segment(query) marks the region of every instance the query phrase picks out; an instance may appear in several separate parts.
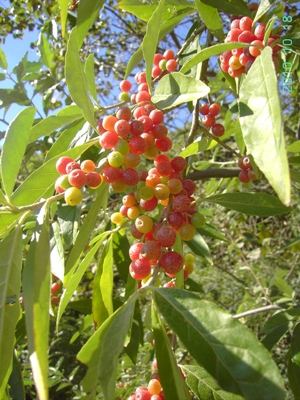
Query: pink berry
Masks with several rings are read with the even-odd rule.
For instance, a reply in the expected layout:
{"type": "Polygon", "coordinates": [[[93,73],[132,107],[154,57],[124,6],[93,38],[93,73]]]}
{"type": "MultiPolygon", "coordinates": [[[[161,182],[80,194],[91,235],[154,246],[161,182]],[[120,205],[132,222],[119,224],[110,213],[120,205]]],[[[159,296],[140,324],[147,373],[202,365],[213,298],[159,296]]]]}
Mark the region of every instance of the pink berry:
{"type": "Polygon", "coordinates": [[[120,87],[121,91],[125,92],[129,92],[131,89],[132,85],[128,80],[124,80],[120,82],[120,87]]]}
{"type": "Polygon", "coordinates": [[[69,163],[75,161],[72,158],[63,156],[58,159],[56,163],[56,168],[59,173],[63,175],[67,173],[66,171],[66,167],[69,163]]]}
{"type": "Polygon", "coordinates": [[[171,274],[175,274],[179,272],[182,268],[184,263],[183,257],[178,252],[174,251],[166,251],[162,256],[160,260],[160,264],[164,271],[171,274]]]}
{"type": "Polygon", "coordinates": [[[171,247],[175,244],[176,240],[176,234],[174,230],[170,227],[166,226],[162,226],[160,230],[157,232],[156,239],[160,244],[161,246],[166,247],[171,247]]]}

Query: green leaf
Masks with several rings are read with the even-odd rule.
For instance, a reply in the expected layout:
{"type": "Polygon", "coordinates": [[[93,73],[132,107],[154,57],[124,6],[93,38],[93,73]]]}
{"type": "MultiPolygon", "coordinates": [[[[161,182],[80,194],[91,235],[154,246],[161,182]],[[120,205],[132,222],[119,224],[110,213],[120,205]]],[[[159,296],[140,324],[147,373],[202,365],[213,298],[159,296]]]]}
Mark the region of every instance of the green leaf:
{"type": "Polygon", "coordinates": [[[40,33],[39,35],[38,44],[39,45],[37,45],[40,52],[40,55],[41,59],[47,68],[51,69],[53,65],[53,54],[52,50],[51,50],[48,42],[43,33],[40,33]]]}
{"type": "Polygon", "coordinates": [[[249,9],[243,0],[200,0],[204,3],[219,10],[229,14],[239,15],[246,16],[251,16],[249,9]]]}
{"type": "Polygon", "coordinates": [[[78,224],[80,217],[80,206],[74,207],[63,203],[57,205],[57,219],[59,223],[61,236],[64,242],[67,246],[74,245],[73,241],[76,236],[78,224]]]}
{"type": "Polygon", "coordinates": [[[0,89],[0,108],[3,108],[9,106],[14,103],[18,104],[22,106],[27,106],[31,105],[31,102],[27,96],[25,92],[24,94],[21,90],[7,89],[0,89]]]}
{"type": "Polygon", "coordinates": [[[284,206],[278,198],[264,193],[247,193],[242,192],[238,193],[226,193],[218,195],[214,195],[206,198],[201,201],[211,202],[219,204],[229,209],[233,210],[238,211],[247,215],[266,216],[270,216],[284,214],[292,211],[292,208],[284,206]]]}
{"type": "Polygon", "coordinates": [[[209,93],[209,87],[202,82],[191,77],[186,76],[179,72],[175,72],[164,76],[159,82],[155,90],[154,96],[152,97],[152,101],[157,107],[162,109],[166,109],[180,105],[180,104],[199,99],[199,98],[203,97],[209,93]]]}
{"type": "Polygon", "coordinates": [[[6,205],[7,203],[7,201],[4,194],[0,188],[0,204],[6,205]]]}
{"type": "Polygon", "coordinates": [[[64,255],[65,257],[63,241],[61,236],[60,227],[57,221],[53,221],[51,225],[52,235],[53,235],[50,242],[51,247],[50,252],[51,250],[50,257],[51,273],[55,276],[60,280],[63,281],[64,275],[64,255]]]}
{"type": "Polygon", "coordinates": [[[1,160],[2,182],[2,186],[7,196],[10,197],[17,180],[17,177],[28,142],[29,134],[36,110],[34,107],[28,107],[21,111],[10,124],[4,138],[1,160]]]}
{"type": "Polygon", "coordinates": [[[153,61],[159,39],[159,35],[162,19],[162,15],[164,8],[165,0],[160,0],[159,4],[153,13],[148,22],[145,35],[142,44],[142,50],[146,65],[146,78],[150,92],[151,94],[152,88],[152,73],[153,61]]]}
{"type": "Polygon", "coordinates": [[[247,46],[247,44],[238,42],[233,42],[231,43],[225,43],[219,44],[206,48],[202,50],[194,56],[192,57],[181,67],[180,72],[184,74],[197,64],[203,61],[208,59],[213,56],[218,55],[226,51],[231,50],[237,48],[242,48],[246,46],[247,46]]]}
{"type": "Polygon", "coordinates": [[[83,118],[80,119],[72,123],[64,130],[63,130],[58,138],[51,147],[49,151],[47,153],[44,162],[45,162],[56,156],[61,154],[68,150],[68,149],[72,147],[77,147],[72,145],[71,144],[74,138],[82,128],[83,125],[85,121],[83,118]]]}
{"type": "Polygon", "coordinates": [[[208,245],[207,244],[199,232],[196,232],[196,233],[193,239],[189,241],[185,242],[190,248],[194,253],[204,258],[208,263],[212,265],[213,263],[208,245]]]}
{"type": "Polygon", "coordinates": [[[129,256],[129,251],[130,245],[127,237],[125,233],[126,232],[119,231],[114,234],[113,241],[113,255],[115,264],[119,274],[121,278],[124,282],[127,282],[128,274],[128,266],[130,265],[131,261],[130,257],[129,256]]]}
{"type": "Polygon", "coordinates": [[[81,109],[82,113],[88,122],[96,129],[96,126],[94,114],[94,107],[92,102],[89,96],[89,91],[88,82],[84,73],[79,56],[78,52],[77,43],[77,27],[72,29],[69,39],[66,55],[65,66],[65,72],[66,82],[68,86],[71,98],[80,109],[81,109]]]}
{"type": "Polygon", "coordinates": [[[68,8],[69,0],[58,0],[58,6],[59,4],[61,23],[62,37],[65,37],[66,24],[68,15],[68,8]]]}
{"type": "Polygon", "coordinates": [[[13,214],[9,211],[2,211],[0,214],[0,237],[2,238],[6,236],[7,236],[12,228],[16,223],[17,221],[21,216],[20,214],[13,214]]]}
{"type": "Polygon", "coordinates": [[[210,145],[211,141],[210,139],[204,138],[189,145],[179,154],[180,156],[185,158],[195,154],[197,154],[201,151],[205,151],[208,147],[210,145]]]}
{"type": "Polygon", "coordinates": [[[195,3],[200,16],[204,23],[214,36],[215,36],[221,41],[225,40],[224,39],[224,35],[222,22],[221,20],[217,9],[210,6],[204,3],[203,1],[199,0],[195,0],[195,3]]]}
{"type": "Polygon", "coordinates": [[[97,330],[101,325],[113,312],[112,294],[113,292],[113,235],[112,233],[103,250],[98,266],[96,274],[94,279],[92,305],[92,309],[94,324],[97,330]]]}
{"type": "Polygon", "coordinates": [[[157,312],[153,304],[152,311],[152,325],[155,342],[155,350],[160,380],[164,389],[165,397],[174,400],[188,400],[191,398],[186,385],[182,377],[174,354],[171,347],[169,338],[166,333],[165,328],[161,321],[157,312]]]}
{"type": "Polygon", "coordinates": [[[294,329],[293,332],[291,343],[291,360],[299,366],[300,366],[300,323],[298,323],[294,329]]]}
{"type": "Polygon", "coordinates": [[[80,0],[77,12],[77,36],[76,40],[78,50],[82,45],[83,41],[92,25],[93,25],[95,20],[98,18],[100,10],[104,4],[106,0],[80,0]]]}
{"type": "Polygon", "coordinates": [[[262,340],[262,342],[266,348],[270,351],[292,327],[295,320],[299,319],[300,314],[300,310],[296,308],[291,309],[283,311],[277,313],[270,317],[263,328],[261,332],[265,336],[262,340]]]}
{"type": "Polygon", "coordinates": [[[279,371],[270,354],[258,340],[251,330],[211,302],[203,300],[195,294],[183,290],[152,287],[155,301],[160,312],[169,326],[178,336],[192,357],[211,375],[215,378],[222,389],[242,396],[247,400],[252,400],[256,398],[258,392],[260,400],[285,400],[284,384],[279,371]]]}
{"type": "Polygon", "coordinates": [[[243,400],[243,397],[225,391],[221,389],[216,380],[203,368],[199,366],[191,365],[180,365],[183,372],[187,377],[186,381],[188,385],[194,394],[196,396],[200,399],[205,400],[243,400]]]}
{"type": "Polygon", "coordinates": [[[240,97],[239,101],[240,115],[240,121],[244,139],[248,153],[252,155],[257,166],[263,173],[278,195],[283,204],[288,205],[290,201],[290,181],[288,163],[285,148],[280,101],[277,86],[277,80],[272,59],[272,48],[266,47],[256,59],[243,82],[240,89],[240,97]]]}
{"type": "Polygon", "coordinates": [[[289,357],[288,364],[288,373],[289,385],[295,397],[295,400],[298,400],[300,397],[300,382],[299,378],[300,374],[300,368],[297,364],[293,363],[291,359],[289,357]]]}
{"type": "Polygon", "coordinates": [[[25,309],[26,327],[28,339],[28,343],[29,357],[32,369],[33,376],[38,395],[41,400],[48,400],[48,344],[49,326],[50,318],[49,314],[50,300],[50,243],[49,216],[47,203],[45,204],[38,215],[36,228],[33,234],[28,255],[27,256],[23,273],[23,290],[25,309]]]}
{"type": "Polygon", "coordinates": [[[10,393],[12,397],[11,396],[12,399],[25,400],[26,398],[25,394],[25,390],[22,373],[20,363],[19,363],[15,353],[14,352],[13,359],[13,367],[11,375],[8,383],[10,387],[10,393]]]}
{"type": "Polygon", "coordinates": [[[258,3],[259,5],[259,6],[254,18],[253,22],[254,24],[262,18],[276,2],[275,0],[262,0],[258,3]]]}
{"type": "Polygon", "coordinates": [[[40,137],[47,136],[66,125],[78,120],[83,117],[80,109],[75,105],[69,105],[65,109],[58,112],[57,115],[52,115],[43,119],[33,126],[30,130],[29,143],[34,141],[40,138],[40,137]]]}
{"type": "Polygon", "coordinates": [[[15,330],[17,322],[20,316],[21,310],[19,300],[21,281],[22,257],[22,231],[19,225],[11,233],[0,242],[0,252],[1,256],[0,261],[0,344],[1,363],[0,374],[0,397],[2,400],[5,390],[12,368],[13,353],[15,342],[15,330]]]}
{"type": "Polygon", "coordinates": [[[97,219],[99,215],[99,209],[106,203],[108,188],[108,184],[107,186],[104,182],[97,191],[97,198],[93,203],[80,229],[73,247],[68,257],[65,269],[65,273],[64,284],[67,285],[79,260],[81,254],[88,242],[90,236],[92,232],[95,228],[95,224],[97,219]]]}
{"type": "Polygon", "coordinates": [[[84,274],[87,268],[88,268],[100,246],[110,233],[111,232],[104,232],[96,243],[89,251],[84,258],[80,263],[78,267],[68,279],[60,301],[57,316],[57,320],[56,322],[57,326],[57,330],[62,315],[65,309],[68,305],[84,274]]]}
{"type": "Polygon", "coordinates": [[[123,349],[124,342],[131,323],[131,319],[134,311],[135,304],[140,292],[136,292],[129,300],[112,314],[90,338],[80,351],[77,358],[89,368],[81,383],[84,391],[91,392],[95,390],[98,382],[100,383],[105,399],[110,400],[115,398],[115,380],[118,362],[118,357],[123,349]]]}
{"type": "Polygon", "coordinates": [[[1,48],[0,49],[0,68],[4,69],[2,70],[7,70],[8,66],[5,54],[1,48]]]}
{"type": "Polygon", "coordinates": [[[37,201],[41,198],[49,196],[49,192],[52,196],[55,181],[59,175],[55,168],[56,162],[60,156],[64,155],[76,159],[85,151],[91,146],[96,143],[95,139],[94,141],[88,142],[73,149],[71,149],[58,156],[54,157],[46,162],[40,167],[36,170],[19,186],[12,196],[12,203],[17,206],[24,205],[28,205],[37,201]]]}
{"type": "Polygon", "coordinates": [[[288,146],[287,145],[286,151],[289,152],[296,153],[300,152],[300,140],[298,140],[294,142],[288,146]]]}
{"type": "Polygon", "coordinates": [[[95,69],[94,62],[94,54],[90,54],[87,58],[85,63],[84,70],[84,71],[88,84],[89,91],[96,103],[97,103],[97,87],[95,81],[95,73],[94,67],[95,69]]]}

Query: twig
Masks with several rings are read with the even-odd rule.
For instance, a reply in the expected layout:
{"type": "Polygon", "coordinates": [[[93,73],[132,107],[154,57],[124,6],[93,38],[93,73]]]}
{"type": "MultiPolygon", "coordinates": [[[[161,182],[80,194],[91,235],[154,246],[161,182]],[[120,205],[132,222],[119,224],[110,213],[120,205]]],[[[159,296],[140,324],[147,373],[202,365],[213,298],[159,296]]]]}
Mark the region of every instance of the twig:
{"type": "Polygon", "coordinates": [[[238,168],[208,168],[210,169],[192,172],[187,175],[186,178],[195,181],[213,178],[220,178],[237,177],[239,174],[241,170],[238,168]]]}
{"type": "Polygon", "coordinates": [[[197,35],[203,32],[206,28],[205,24],[204,26],[203,24],[202,26],[195,30],[193,33],[186,42],[182,45],[180,50],[179,51],[176,56],[176,59],[178,59],[188,46],[193,42],[197,35]]]}
{"type": "Polygon", "coordinates": [[[259,313],[268,311],[278,309],[282,309],[277,305],[269,305],[264,307],[263,307],[247,311],[246,312],[234,315],[233,318],[238,319],[243,318],[247,316],[252,315],[259,313]]]}

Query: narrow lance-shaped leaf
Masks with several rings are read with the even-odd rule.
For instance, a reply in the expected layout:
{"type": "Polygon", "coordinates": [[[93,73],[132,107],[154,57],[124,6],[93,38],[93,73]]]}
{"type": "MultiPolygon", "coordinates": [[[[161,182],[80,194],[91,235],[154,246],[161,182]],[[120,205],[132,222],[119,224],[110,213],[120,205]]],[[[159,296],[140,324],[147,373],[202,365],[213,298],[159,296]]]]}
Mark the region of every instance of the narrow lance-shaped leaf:
{"type": "Polygon", "coordinates": [[[46,204],[41,210],[38,217],[36,228],[33,234],[23,273],[23,289],[25,309],[26,325],[28,340],[28,344],[29,356],[32,369],[33,375],[39,398],[42,400],[48,400],[48,342],[49,324],[50,320],[49,316],[50,298],[50,244],[49,221],[48,205],[46,204]]]}
{"type": "Polygon", "coordinates": [[[253,23],[254,23],[260,20],[263,15],[266,14],[269,9],[273,6],[276,1],[274,0],[262,0],[258,3],[259,5],[259,6],[254,18],[253,23]]]}
{"type": "Polygon", "coordinates": [[[82,381],[83,390],[87,392],[91,392],[95,390],[98,382],[100,383],[105,400],[110,400],[115,398],[115,380],[117,369],[119,355],[123,349],[125,339],[131,323],[132,316],[134,311],[135,303],[139,295],[138,291],[128,299],[128,301],[113,313],[90,338],[80,351],[77,357],[81,362],[88,366],[88,370],[82,381]]]}
{"type": "Polygon", "coordinates": [[[53,58],[53,54],[51,50],[48,42],[46,38],[43,33],[40,33],[38,43],[38,48],[40,52],[42,61],[46,66],[46,67],[50,69],[52,68],[53,58]]]}
{"type": "Polygon", "coordinates": [[[92,261],[96,253],[103,242],[110,233],[111,232],[103,232],[97,243],[93,246],[80,263],[78,267],[74,273],[70,275],[61,298],[57,315],[57,319],[56,323],[57,329],[62,315],[65,309],[69,303],[83,276],[86,270],[92,261]]]}
{"type": "Polygon", "coordinates": [[[263,173],[284,204],[288,205],[290,201],[290,180],[288,162],[285,147],[281,109],[279,96],[277,86],[277,80],[272,59],[272,48],[266,47],[256,59],[243,82],[240,89],[239,110],[240,108],[240,123],[248,153],[252,155],[256,164],[263,173]]]}
{"type": "Polygon", "coordinates": [[[212,7],[214,7],[223,12],[236,15],[251,16],[249,9],[243,0],[200,0],[204,3],[211,6],[212,7]]]}
{"type": "Polygon", "coordinates": [[[20,308],[19,297],[21,282],[22,254],[22,231],[19,225],[0,243],[0,324],[0,351],[1,357],[0,380],[0,397],[2,400],[5,390],[12,368],[13,351],[15,342],[15,328],[20,315],[20,308]]]}
{"type": "Polygon", "coordinates": [[[174,400],[190,400],[189,392],[179,370],[175,356],[171,347],[170,341],[166,333],[165,328],[160,319],[155,307],[155,303],[152,306],[152,324],[155,342],[155,351],[160,379],[166,398],[174,400]]]}
{"type": "Polygon", "coordinates": [[[52,115],[43,119],[34,125],[30,130],[29,143],[33,142],[43,136],[47,136],[66,125],[81,118],[82,118],[82,113],[80,109],[75,105],[71,105],[60,111],[56,115],[52,115]]]}
{"type": "Polygon", "coordinates": [[[199,232],[197,232],[192,240],[186,242],[186,243],[191,249],[194,253],[204,258],[208,263],[212,265],[213,263],[208,245],[207,244],[199,232]]]}
{"type": "Polygon", "coordinates": [[[10,197],[16,182],[18,174],[28,142],[30,130],[36,110],[34,107],[28,107],[21,111],[10,124],[4,138],[2,149],[1,164],[2,182],[2,186],[7,196],[10,197]]]}
{"type": "Polygon", "coordinates": [[[65,66],[65,72],[66,82],[68,86],[71,98],[75,103],[81,109],[82,113],[88,122],[96,129],[95,119],[94,114],[94,107],[92,102],[89,96],[89,92],[88,83],[81,64],[81,59],[80,61],[77,45],[77,27],[72,29],[69,39],[67,51],[66,55],[65,66]]]}
{"type": "Polygon", "coordinates": [[[113,312],[112,294],[113,290],[113,235],[112,233],[103,250],[98,266],[94,281],[94,286],[92,304],[92,308],[94,324],[97,329],[113,312]]]}
{"type": "Polygon", "coordinates": [[[229,209],[238,211],[247,215],[268,216],[278,215],[286,213],[291,212],[292,208],[284,206],[278,198],[264,193],[225,193],[223,194],[210,196],[202,200],[203,201],[211,202],[219,204],[229,209]]]}
{"type": "Polygon", "coordinates": [[[0,68],[5,69],[3,70],[7,70],[8,66],[5,54],[1,48],[0,49],[0,68]]]}
{"type": "Polygon", "coordinates": [[[152,87],[152,69],[154,56],[156,51],[157,45],[159,38],[160,27],[162,19],[162,14],[164,9],[164,5],[165,1],[161,0],[159,4],[149,20],[147,26],[146,33],[143,40],[142,47],[144,57],[146,64],[146,79],[151,93],[152,87]]]}
{"type": "Polygon", "coordinates": [[[203,300],[195,294],[183,290],[152,287],[155,301],[160,312],[169,326],[178,336],[192,357],[214,377],[222,389],[242,396],[247,400],[254,400],[259,392],[260,400],[285,400],[284,384],[279,371],[270,354],[247,327],[236,320],[229,314],[211,302],[203,300]]]}
{"type": "Polygon", "coordinates": [[[77,12],[77,27],[78,31],[76,41],[77,39],[77,44],[79,50],[84,39],[95,21],[99,15],[100,10],[105,2],[105,0],[80,0],[77,12]]]}
{"type": "Polygon", "coordinates": [[[97,219],[99,214],[99,210],[106,202],[108,194],[108,187],[104,182],[98,190],[98,195],[96,199],[93,203],[82,225],[81,226],[74,245],[69,255],[66,265],[65,270],[65,274],[64,283],[67,285],[70,278],[76,266],[79,261],[80,256],[86,245],[89,239],[90,235],[94,228],[97,219]]]}
{"type": "Polygon", "coordinates": [[[290,351],[288,357],[288,373],[289,383],[296,400],[300,397],[300,383],[299,379],[300,369],[300,345],[299,347],[300,339],[300,324],[298,323],[295,328],[292,335],[291,346],[290,351]]]}
{"type": "Polygon", "coordinates": [[[68,14],[68,10],[69,0],[58,0],[58,4],[60,9],[61,27],[62,33],[62,37],[66,36],[65,35],[66,23],[68,14]]]}
{"type": "Polygon", "coordinates": [[[212,34],[218,38],[219,40],[223,41],[224,37],[222,22],[221,20],[217,9],[210,6],[206,4],[200,0],[195,0],[195,3],[200,16],[203,21],[212,34]]]}
{"type": "Polygon", "coordinates": [[[95,81],[95,76],[94,71],[95,73],[94,64],[94,54],[91,54],[87,57],[84,68],[84,72],[88,82],[88,87],[89,91],[93,98],[96,103],[97,103],[97,89],[95,81]]]}
{"type": "Polygon", "coordinates": [[[225,391],[221,389],[216,380],[203,368],[199,366],[193,365],[182,365],[181,368],[186,376],[186,380],[187,384],[195,395],[200,399],[227,400],[243,400],[243,397],[225,391]]]}
{"type": "Polygon", "coordinates": [[[175,72],[167,75],[162,78],[159,82],[155,90],[154,96],[152,98],[153,103],[158,107],[162,109],[166,109],[177,106],[183,103],[190,101],[196,100],[208,94],[210,90],[208,86],[202,82],[191,77],[186,76],[179,72],[175,72]]]}
{"type": "Polygon", "coordinates": [[[204,49],[191,58],[181,67],[180,71],[181,73],[185,73],[188,71],[193,67],[199,63],[213,56],[221,54],[223,52],[237,48],[242,48],[248,45],[248,44],[236,42],[231,42],[233,43],[224,43],[215,45],[204,49]]]}

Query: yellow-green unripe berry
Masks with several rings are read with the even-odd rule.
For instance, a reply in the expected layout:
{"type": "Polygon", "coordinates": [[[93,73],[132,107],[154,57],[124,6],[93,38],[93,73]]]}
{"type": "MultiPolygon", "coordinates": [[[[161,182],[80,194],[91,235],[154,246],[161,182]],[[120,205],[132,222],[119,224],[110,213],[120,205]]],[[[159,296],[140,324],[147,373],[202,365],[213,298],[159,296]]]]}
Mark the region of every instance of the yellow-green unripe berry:
{"type": "Polygon", "coordinates": [[[61,175],[56,181],[56,185],[60,187],[65,190],[73,186],[69,183],[68,176],[67,174],[63,174],[65,175],[61,175]]]}
{"type": "Polygon", "coordinates": [[[147,200],[149,200],[153,198],[154,196],[154,189],[152,187],[144,185],[144,186],[140,188],[138,192],[140,199],[147,200]]]}
{"type": "Polygon", "coordinates": [[[123,139],[120,139],[117,143],[115,147],[115,151],[119,152],[123,155],[124,155],[128,154],[130,149],[127,141],[123,139]]]}
{"type": "Polygon", "coordinates": [[[64,198],[67,204],[71,206],[75,206],[79,204],[82,200],[82,193],[81,189],[75,187],[71,187],[67,189],[66,190],[64,193],[64,198]]]}
{"type": "Polygon", "coordinates": [[[194,263],[195,258],[193,254],[189,253],[187,254],[185,254],[183,258],[184,258],[184,262],[185,264],[189,264],[194,263]]]}
{"type": "Polygon", "coordinates": [[[123,164],[124,160],[124,156],[118,151],[114,151],[110,153],[107,158],[108,159],[108,163],[113,167],[117,168],[121,166],[123,164]]]}
{"type": "Polygon", "coordinates": [[[119,96],[119,100],[123,102],[129,102],[130,100],[130,96],[128,92],[121,92],[119,96]]]}
{"type": "Polygon", "coordinates": [[[191,218],[191,224],[197,228],[203,227],[201,226],[205,225],[205,217],[201,214],[197,212],[198,213],[193,214],[191,218]]]}
{"type": "Polygon", "coordinates": [[[111,215],[111,222],[117,225],[121,225],[123,223],[124,219],[123,215],[119,212],[116,212],[111,215]]]}

